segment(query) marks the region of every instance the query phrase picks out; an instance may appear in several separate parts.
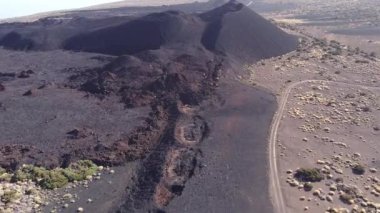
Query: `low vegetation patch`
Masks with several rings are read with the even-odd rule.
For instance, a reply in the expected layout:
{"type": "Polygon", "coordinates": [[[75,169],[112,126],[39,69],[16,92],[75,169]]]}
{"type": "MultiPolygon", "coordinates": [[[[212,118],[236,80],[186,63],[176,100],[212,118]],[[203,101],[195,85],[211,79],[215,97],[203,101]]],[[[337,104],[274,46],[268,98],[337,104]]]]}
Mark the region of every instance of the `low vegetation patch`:
{"type": "Polygon", "coordinates": [[[12,175],[8,173],[7,172],[6,170],[0,167],[0,182],[5,181],[9,182],[11,179],[12,175]]]}
{"type": "Polygon", "coordinates": [[[352,167],[352,172],[357,175],[363,175],[365,173],[365,169],[364,166],[360,165],[361,164],[357,164],[353,166],[352,167]]]}
{"type": "Polygon", "coordinates": [[[324,177],[320,170],[321,169],[315,168],[299,168],[294,175],[294,177],[300,181],[309,182],[318,182],[324,179],[324,177]]]}
{"type": "Polygon", "coordinates": [[[83,160],[72,164],[67,168],[63,169],[64,168],[58,168],[50,170],[46,169],[42,167],[38,167],[30,165],[25,165],[18,170],[16,172],[13,176],[12,179],[13,182],[31,180],[41,187],[45,189],[51,189],[60,188],[64,186],[70,182],[77,181],[81,181],[86,179],[86,178],[95,174],[98,168],[93,162],[87,160],[83,160]]]}
{"type": "Polygon", "coordinates": [[[19,199],[21,196],[21,195],[18,191],[14,190],[6,190],[1,197],[1,201],[6,204],[14,201],[15,200],[19,199]]]}

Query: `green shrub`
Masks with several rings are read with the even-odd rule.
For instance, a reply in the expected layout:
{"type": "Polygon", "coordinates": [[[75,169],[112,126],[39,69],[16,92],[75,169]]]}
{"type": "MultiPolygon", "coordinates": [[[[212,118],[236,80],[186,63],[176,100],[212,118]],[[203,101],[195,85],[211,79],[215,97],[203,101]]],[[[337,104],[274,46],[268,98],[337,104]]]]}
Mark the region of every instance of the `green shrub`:
{"type": "Polygon", "coordinates": [[[48,170],[44,168],[30,165],[25,165],[15,172],[12,178],[13,182],[31,180],[43,188],[48,189],[60,188],[66,185],[67,183],[75,181],[80,181],[85,180],[87,176],[91,176],[95,174],[97,170],[97,166],[92,162],[87,160],[83,160],[72,164],[67,168],[63,169],[61,168],[57,168],[52,170],[48,170]]]}
{"type": "Polygon", "coordinates": [[[0,175],[2,175],[7,172],[6,171],[4,168],[0,167],[0,175]]]}
{"type": "Polygon", "coordinates": [[[357,164],[353,166],[352,167],[352,171],[354,174],[361,175],[365,173],[365,169],[364,166],[360,165],[361,164],[357,164]]]}
{"type": "Polygon", "coordinates": [[[67,178],[64,175],[61,169],[56,169],[49,171],[47,174],[47,176],[40,180],[38,183],[42,188],[47,189],[52,189],[64,187],[69,182],[67,178]]]}
{"type": "Polygon", "coordinates": [[[98,168],[97,167],[94,163],[88,160],[83,160],[72,164],[67,168],[63,170],[64,175],[70,180],[68,181],[80,181],[86,179],[87,176],[91,176],[95,174],[98,168]]]}
{"type": "Polygon", "coordinates": [[[295,174],[294,177],[300,181],[307,182],[318,182],[324,179],[324,177],[320,170],[321,169],[315,168],[300,168],[302,169],[298,169],[295,174]]]}
{"type": "Polygon", "coordinates": [[[6,204],[14,201],[20,198],[21,196],[21,194],[15,190],[6,190],[8,191],[4,191],[4,193],[1,197],[1,201],[6,204]]]}
{"type": "Polygon", "coordinates": [[[4,181],[9,182],[11,179],[12,175],[8,173],[7,172],[6,170],[1,167],[0,168],[0,182],[4,181]]]}

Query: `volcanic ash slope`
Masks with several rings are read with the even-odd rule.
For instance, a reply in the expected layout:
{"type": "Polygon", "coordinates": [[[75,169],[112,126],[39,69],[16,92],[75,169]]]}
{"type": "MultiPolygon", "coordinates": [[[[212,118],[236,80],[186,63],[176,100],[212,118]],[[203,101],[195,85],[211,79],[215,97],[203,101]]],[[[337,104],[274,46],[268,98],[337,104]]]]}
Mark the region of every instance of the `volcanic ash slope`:
{"type": "MultiPolygon", "coordinates": [[[[138,17],[121,17],[96,20],[75,18],[58,22],[47,19],[27,24],[10,24],[0,25],[0,45],[7,49],[30,51],[16,53],[22,56],[20,62],[27,67],[32,58],[66,54],[71,55],[50,60],[57,63],[54,69],[41,71],[45,65],[41,62],[39,70],[32,70],[26,87],[33,88],[28,95],[19,95],[19,91],[25,89],[25,79],[16,77],[17,69],[13,76],[0,75],[0,82],[3,88],[0,92],[1,107],[18,106],[20,111],[24,102],[32,107],[23,110],[33,109],[36,120],[55,117],[49,127],[63,128],[58,131],[52,129],[41,134],[27,135],[40,129],[41,124],[33,123],[33,119],[24,123],[19,121],[26,118],[19,115],[13,110],[1,110],[0,117],[15,115],[13,121],[2,122],[0,128],[9,129],[16,124],[29,131],[21,132],[13,131],[13,138],[11,134],[0,135],[0,165],[14,170],[24,163],[31,163],[50,167],[63,166],[80,159],[89,159],[100,165],[122,165],[127,162],[140,161],[133,184],[128,187],[124,203],[114,209],[127,212],[163,209],[177,196],[181,195],[186,183],[207,156],[202,156],[202,143],[212,130],[202,113],[222,106],[227,98],[224,91],[230,88],[238,93],[239,89],[248,89],[234,78],[236,73],[244,76],[241,66],[261,59],[278,56],[295,49],[297,45],[297,38],[289,35],[238,2],[232,1],[222,6],[201,14],[188,14],[178,11],[170,11],[138,17]],[[57,111],[43,111],[35,109],[57,107],[70,98],[75,98],[75,104],[57,111]],[[72,124],[66,116],[76,109],[84,111],[72,124]],[[77,58],[86,56],[92,60],[97,60],[98,64],[87,64],[89,60],[83,58],[82,63],[73,63],[77,58]],[[113,115],[107,118],[98,117],[104,113],[113,115]],[[120,116],[123,109],[129,116],[120,116]],[[112,133],[111,124],[118,124],[112,133]],[[72,63],[71,67],[58,67],[72,63]],[[48,141],[44,145],[35,141],[48,141]],[[131,123],[123,122],[130,117],[131,123]],[[49,86],[40,86],[41,81],[49,86]]],[[[248,92],[240,95],[236,100],[250,99],[248,92]]],[[[1,66],[0,74],[4,73],[5,66],[1,66]]]]}

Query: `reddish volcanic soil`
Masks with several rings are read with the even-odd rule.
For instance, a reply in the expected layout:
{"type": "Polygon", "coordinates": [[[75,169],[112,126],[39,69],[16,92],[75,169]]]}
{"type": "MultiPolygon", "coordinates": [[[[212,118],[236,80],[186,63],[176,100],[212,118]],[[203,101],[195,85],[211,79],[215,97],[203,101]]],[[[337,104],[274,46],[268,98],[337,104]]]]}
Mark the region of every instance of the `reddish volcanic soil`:
{"type": "Polygon", "coordinates": [[[74,19],[57,23],[48,19],[32,23],[0,25],[0,45],[9,50],[0,50],[0,132],[0,165],[11,170],[17,169],[23,162],[50,167],[65,166],[80,159],[89,159],[100,165],[119,166],[136,161],[136,175],[126,189],[122,202],[111,207],[109,211],[132,212],[142,212],[179,211],[184,200],[196,208],[187,212],[229,212],[240,208],[240,212],[271,212],[266,173],[266,136],[275,107],[274,97],[269,93],[243,85],[236,77],[245,75],[241,68],[246,63],[280,55],[296,49],[298,39],[285,33],[240,3],[231,2],[213,10],[199,14],[189,14],[178,11],[170,11],[135,17],[123,17],[107,18],[95,21],[90,19],[74,19]],[[215,196],[209,206],[204,198],[207,192],[215,196]],[[200,197],[191,198],[197,191],[200,197]],[[222,199],[223,192],[230,194],[222,199]]]}

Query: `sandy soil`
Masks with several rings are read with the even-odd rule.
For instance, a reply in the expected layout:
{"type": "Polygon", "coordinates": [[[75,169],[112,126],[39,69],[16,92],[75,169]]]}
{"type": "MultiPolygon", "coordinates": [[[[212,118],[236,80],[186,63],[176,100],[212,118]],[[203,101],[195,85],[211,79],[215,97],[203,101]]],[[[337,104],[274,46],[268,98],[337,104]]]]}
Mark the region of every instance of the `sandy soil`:
{"type": "Polygon", "coordinates": [[[323,44],[304,34],[296,28],[290,27],[303,37],[299,50],[282,57],[260,62],[258,66],[247,66],[252,72],[251,82],[265,87],[278,94],[278,100],[282,101],[282,91],[296,83],[305,81],[291,90],[283,112],[278,133],[277,150],[277,161],[279,165],[279,176],[283,197],[285,201],[287,212],[323,212],[330,208],[336,208],[329,211],[339,210],[343,211],[362,208],[372,212],[379,201],[377,189],[379,162],[379,146],[377,142],[379,121],[379,92],[380,68],[378,59],[369,59],[368,54],[339,45],[342,52],[335,52],[338,43],[330,42],[323,44]],[[297,184],[293,183],[295,171],[300,167],[324,169],[325,177],[323,181],[315,183],[312,192],[304,192],[302,181],[297,184]],[[347,187],[355,188],[362,198],[356,198],[350,206],[340,201],[340,196],[347,187]],[[366,170],[363,176],[353,174],[352,167],[356,164],[362,164],[366,170]],[[343,177],[343,184],[335,182],[337,177],[343,177]],[[319,196],[314,196],[315,190],[320,190],[319,196]],[[306,80],[322,80],[322,82],[306,80]]]}

